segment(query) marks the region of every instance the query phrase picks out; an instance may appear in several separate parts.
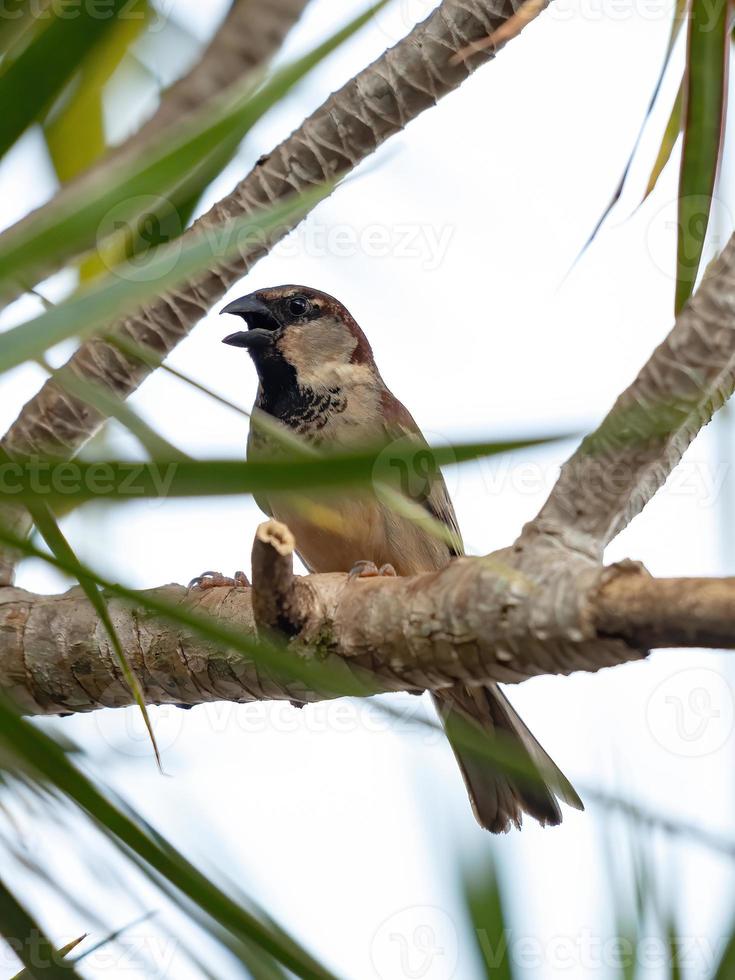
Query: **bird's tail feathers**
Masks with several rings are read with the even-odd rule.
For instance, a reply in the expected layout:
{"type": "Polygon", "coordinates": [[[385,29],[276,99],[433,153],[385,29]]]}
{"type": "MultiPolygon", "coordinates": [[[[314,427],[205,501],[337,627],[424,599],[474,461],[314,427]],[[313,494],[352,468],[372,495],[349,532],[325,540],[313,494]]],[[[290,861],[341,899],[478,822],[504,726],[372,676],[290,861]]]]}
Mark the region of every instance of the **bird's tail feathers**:
{"type": "Polygon", "coordinates": [[[569,781],[540,745],[497,685],[493,684],[482,687],[467,687],[459,685],[439,692],[434,699],[462,773],[475,815],[480,825],[494,833],[505,832],[513,825],[520,828],[523,812],[527,813],[544,825],[558,825],[563,820],[557,797],[575,809],[584,809],[582,802],[569,781]],[[507,769],[493,763],[477,738],[492,736],[495,753],[505,754],[510,765],[507,769]],[[508,769],[514,765],[521,771],[517,775],[508,769]]]}

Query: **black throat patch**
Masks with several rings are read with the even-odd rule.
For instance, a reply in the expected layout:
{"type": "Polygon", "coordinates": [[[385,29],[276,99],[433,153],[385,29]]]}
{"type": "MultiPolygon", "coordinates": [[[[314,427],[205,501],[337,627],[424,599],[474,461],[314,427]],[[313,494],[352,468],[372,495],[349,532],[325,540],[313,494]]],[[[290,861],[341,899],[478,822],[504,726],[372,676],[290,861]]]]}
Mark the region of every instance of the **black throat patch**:
{"type": "Polygon", "coordinates": [[[320,433],[332,416],[340,414],[345,411],[348,400],[339,386],[316,390],[310,387],[298,385],[294,371],[292,383],[278,386],[266,385],[262,379],[256,403],[256,407],[277,419],[282,423],[313,442],[320,442],[320,433]]]}

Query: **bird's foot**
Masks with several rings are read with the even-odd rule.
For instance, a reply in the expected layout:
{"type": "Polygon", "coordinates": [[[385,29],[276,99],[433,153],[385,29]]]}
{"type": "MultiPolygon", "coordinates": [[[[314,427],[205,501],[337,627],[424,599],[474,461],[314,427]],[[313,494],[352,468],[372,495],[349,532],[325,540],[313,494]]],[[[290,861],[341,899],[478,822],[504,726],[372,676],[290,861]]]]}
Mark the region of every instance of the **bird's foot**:
{"type": "Polygon", "coordinates": [[[362,560],[355,563],[349,573],[348,580],[352,580],[360,578],[383,577],[396,577],[397,573],[391,564],[384,564],[379,568],[373,561],[362,560]]]}
{"type": "Polygon", "coordinates": [[[244,572],[240,571],[235,572],[234,578],[228,577],[218,572],[211,571],[207,571],[192,580],[188,586],[188,590],[206,590],[214,588],[223,587],[251,588],[250,582],[244,572]]]}

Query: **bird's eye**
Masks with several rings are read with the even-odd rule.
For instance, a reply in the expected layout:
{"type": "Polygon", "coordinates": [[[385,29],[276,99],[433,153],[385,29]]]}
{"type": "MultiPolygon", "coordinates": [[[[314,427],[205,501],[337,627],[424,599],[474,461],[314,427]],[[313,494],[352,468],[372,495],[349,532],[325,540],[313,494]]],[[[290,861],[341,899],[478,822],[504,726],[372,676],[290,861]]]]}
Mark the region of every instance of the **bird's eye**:
{"type": "Polygon", "coordinates": [[[309,301],[303,296],[295,296],[289,300],[288,307],[290,314],[295,317],[300,317],[307,313],[310,308],[309,301]]]}

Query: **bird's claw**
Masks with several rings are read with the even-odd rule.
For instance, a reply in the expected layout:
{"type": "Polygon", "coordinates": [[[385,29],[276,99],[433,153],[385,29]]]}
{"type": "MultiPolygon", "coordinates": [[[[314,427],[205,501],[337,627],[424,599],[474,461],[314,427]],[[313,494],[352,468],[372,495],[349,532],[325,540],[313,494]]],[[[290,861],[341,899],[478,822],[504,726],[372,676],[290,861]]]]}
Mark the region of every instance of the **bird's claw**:
{"type": "Polygon", "coordinates": [[[360,578],[383,577],[396,577],[397,573],[391,564],[384,564],[379,568],[373,561],[362,560],[355,563],[349,573],[348,580],[352,580],[360,578]]]}
{"type": "Polygon", "coordinates": [[[244,572],[240,571],[235,572],[234,578],[225,576],[219,572],[211,571],[207,571],[192,580],[188,586],[188,590],[206,590],[221,587],[251,588],[250,582],[244,572]]]}

